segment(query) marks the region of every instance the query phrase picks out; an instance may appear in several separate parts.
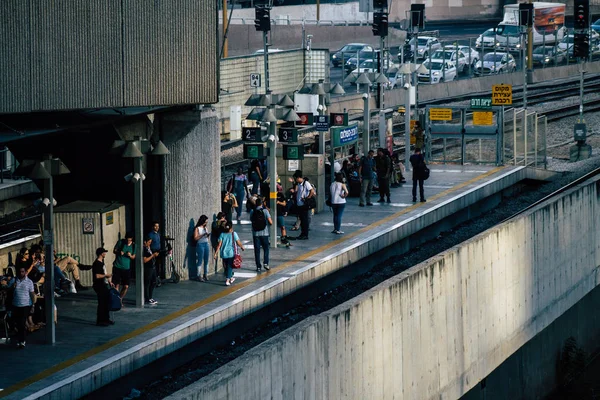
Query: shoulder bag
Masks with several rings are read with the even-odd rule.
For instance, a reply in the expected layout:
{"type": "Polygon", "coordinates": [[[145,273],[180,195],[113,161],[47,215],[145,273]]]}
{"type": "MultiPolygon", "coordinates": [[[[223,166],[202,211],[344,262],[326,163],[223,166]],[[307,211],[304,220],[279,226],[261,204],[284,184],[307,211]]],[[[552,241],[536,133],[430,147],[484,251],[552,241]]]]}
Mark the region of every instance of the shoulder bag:
{"type": "Polygon", "coordinates": [[[241,268],[242,264],[242,258],[240,254],[239,255],[238,247],[235,241],[235,237],[233,231],[232,233],[232,244],[234,248],[234,252],[233,267],[234,269],[238,269],[241,268]]]}

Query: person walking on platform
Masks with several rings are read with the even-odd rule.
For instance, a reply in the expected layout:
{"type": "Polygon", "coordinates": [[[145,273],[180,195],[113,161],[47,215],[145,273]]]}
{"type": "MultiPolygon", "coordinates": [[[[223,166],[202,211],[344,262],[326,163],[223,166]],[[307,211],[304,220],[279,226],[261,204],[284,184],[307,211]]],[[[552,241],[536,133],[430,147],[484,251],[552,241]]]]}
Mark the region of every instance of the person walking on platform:
{"type": "Polygon", "coordinates": [[[330,189],[330,193],[331,205],[333,212],[333,221],[334,229],[331,233],[338,234],[342,234],[344,233],[341,229],[342,216],[345,208],[346,202],[346,198],[348,195],[348,190],[344,182],[344,177],[343,173],[339,172],[335,174],[335,181],[331,184],[330,189]]]}
{"type": "Polygon", "coordinates": [[[96,325],[101,326],[106,326],[113,325],[114,321],[110,320],[109,309],[109,288],[114,285],[111,281],[112,274],[107,274],[105,263],[105,258],[108,251],[102,247],[101,247],[96,250],[96,257],[97,257],[92,266],[93,280],[93,288],[97,295],[98,304],[97,307],[97,312],[96,325]]]}
{"type": "Polygon", "coordinates": [[[243,201],[246,194],[250,198],[250,192],[248,188],[248,180],[246,176],[243,172],[243,168],[241,166],[237,168],[237,172],[232,178],[232,187],[227,190],[235,194],[235,195],[238,206],[236,207],[237,221],[241,221],[242,210],[243,206],[243,201]]]}
{"type": "MultiPolygon", "coordinates": [[[[224,232],[224,228],[227,222],[225,216],[224,212],[218,212],[214,218],[214,220],[211,225],[211,237],[210,235],[212,251],[214,253],[216,250],[218,245],[218,241],[221,233],[224,232]]],[[[215,260],[214,268],[215,274],[218,270],[218,261],[219,263],[218,256],[215,260]]]]}
{"type": "Polygon", "coordinates": [[[304,177],[301,170],[295,170],[294,177],[297,184],[295,193],[296,199],[297,213],[300,218],[300,222],[301,234],[295,240],[307,240],[308,238],[310,220],[309,219],[309,214],[310,210],[307,203],[306,203],[308,199],[313,197],[315,194],[313,187],[304,177]]]}
{"type": "Polygon", "coordinates": [[[257,205],[250,213],[250,218],[252,229],[254,252],[256,267],[256,272],[261,272],[262,267],[269,272],[269,227],[273,224],[270,213],[264,206],[264,198],[259,196],[257,200],[257,205]],[[264,263],[261,264],[260,251],[262,246],[264,257],[264,263]]]}
{"type": "MultiPolygon", "coordinates": [[[[119,240],[113,251],[116,257],[113,267],[114,282],[116,289],[120,291],[121,302],[127,293],[130,282],[130,273],[132,261],[136,259],[135,249],[135,245],[133,241],[133,234],[129,232],[126,235],[125,240],[119,240]]],[[[141,281],[140,283],[140,291],[141,289],[141,281]]]]}
{"type": "Polygon", "coordinates": [[[392,163],[387,151],[382,148],[378,148],[378,154],[376,160],[376,166],[377,176],[379,188],[379,194],[380,198],[378,202],[382,203],[386,201],[383,197],[387,197],[387,203],[391,203],[390,194],[390,179],[392,172],[392,163]]]}
{"type": "Polygon", "coordinates": [[[411,155],[410,160],[413,170],[412,202],[416,202],[417,200],[416,194],[417,184],[419,185],[420,201],[425,202],[426,201],[424,193],[424,175],[426,166],[424,157],[422,153],[421,154],[421,149],[417,147],[413,155],[411,155]]]}
{"type": "Polygon", "coordinates": [[[362,157],[359,164],[358,171],[360,177],[361,183],[361,188],[359,206],[364,208],[365,204],[365,200],[367,206],[373,206],[373,203],[371,203],[371,194],[373,187],[374,170],[375,166],[374,155],[374,150],[369,150],[368,154],[362,157]]]}
{"type": "Polygon", "coordinates": [[[156,285],[157,275],[155,265],[155,261],[159,254],[159,251],[153,252],[151,248],[152,244],[152,240],[149,236],[144,239],[143,259],[144,267],[144,291],[145,303],[151,305],[155,305],[159,303],[153,298],[153,292],[156,285]]]}
{"type": "Polygon", "coordinates": [[[201,215],[194,229],[194,239],[196,242],[196,252],[197,260],[196,265],[197,269],[195,281],[196,280],[201,282],[208,281],[207,273],[208,275],[209,253],[209,240],[210,234],[207,229],[207,225],[208,217],[205,215],[201,215]],[[203,275],[201,275],[201,268],[203,264],[203,275]]]}
{"type": "Polygon", "coordinates": [[[249,177],[252,184],[252,188],[251,193],[252,195],[258,194],[260,183],[265,179],[263,178],[262,163],[257,159],[253,159],[250,164],[249,177]]]}
{"type": "Polygon", "coordinates": [[[243,252],[245,249],[237,234],[233,230],[233,225],[229,222],[227,222],[224,227],[225,232],[222,232],[219,238],[217,247],[214,254],[215,260],[220,255],[223,261],[225,267],[226,285],[229,286],[236,280],[233,276],[233,263],[235,254],[235,250],[234,246],[238,246],[243,252]]]}

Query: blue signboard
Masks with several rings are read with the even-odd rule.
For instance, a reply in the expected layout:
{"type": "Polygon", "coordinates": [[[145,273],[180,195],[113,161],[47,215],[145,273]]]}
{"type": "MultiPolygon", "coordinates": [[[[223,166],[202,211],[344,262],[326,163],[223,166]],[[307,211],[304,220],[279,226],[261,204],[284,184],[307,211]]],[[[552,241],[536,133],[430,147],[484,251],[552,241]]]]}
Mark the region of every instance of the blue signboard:
{"type": "Polygon", "coordinates": [[[358,125],[355,124],[350,126],[336,126],[331,128],[331,136],[333,143],[333,147],[341,147],[341,146],[354,144],[359,138],[358,129],[358,125]]]}

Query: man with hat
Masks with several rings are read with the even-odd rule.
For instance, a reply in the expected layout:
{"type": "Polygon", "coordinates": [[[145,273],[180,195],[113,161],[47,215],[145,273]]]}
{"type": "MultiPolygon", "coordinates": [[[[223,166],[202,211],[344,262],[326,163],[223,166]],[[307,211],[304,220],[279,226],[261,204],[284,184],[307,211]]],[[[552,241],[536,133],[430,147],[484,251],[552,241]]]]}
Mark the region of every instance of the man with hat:
{"type": "Polygon", "coordinates": [[[308,240],[309,224],[309,209],[306,200],[314,196],[315,192],[312,186],[303,176],[301,170],[296,170],[293,176],[297,184],[296,189],[296,203],[301,225],[301,234],[295,239],[300,240],[308,240]]]}
{"type": "Polygon", "coordinates": [[[92,266],[93,280],[93,288],[97,295],[98,300],[96,326],[106,326],[113,325],[114,321],[110,320],[109,309],[109,287],[114,285],[112,284],[110,279],[113,275],[107,273],[104,260],[108,251],[102,247],[101,247],[96,250],[96,255],[97,257],[92,266]]]}

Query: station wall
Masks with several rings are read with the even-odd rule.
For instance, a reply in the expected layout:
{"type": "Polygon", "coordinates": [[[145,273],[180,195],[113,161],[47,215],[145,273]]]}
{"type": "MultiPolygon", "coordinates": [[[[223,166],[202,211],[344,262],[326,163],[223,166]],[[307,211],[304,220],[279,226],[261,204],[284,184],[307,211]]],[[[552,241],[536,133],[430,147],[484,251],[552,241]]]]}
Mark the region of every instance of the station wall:
{"type": "MultiPolygon", "coordinates": [[[[600,178],[594,178],[566,192],[559,198],[539,206],[512,220],[493,228],[406,271],[363,294],[325,313],[308,319],[267,341],[197,382],[169,397],[173,399],[294,398],[378,399],[391,398],[419,399],[460,398],[510,356],[598,286],[600,277],[600,235],[596,228],[600,222],[600,178]]],[[[544,375],[524,367],[523,372],[535,375],[534,383],[521,396],[527,398],[541,389],[547,392],[553,388],[553,374],[544,375]]]]}

